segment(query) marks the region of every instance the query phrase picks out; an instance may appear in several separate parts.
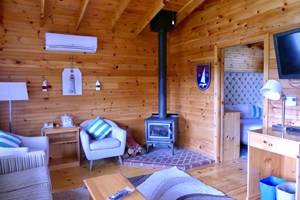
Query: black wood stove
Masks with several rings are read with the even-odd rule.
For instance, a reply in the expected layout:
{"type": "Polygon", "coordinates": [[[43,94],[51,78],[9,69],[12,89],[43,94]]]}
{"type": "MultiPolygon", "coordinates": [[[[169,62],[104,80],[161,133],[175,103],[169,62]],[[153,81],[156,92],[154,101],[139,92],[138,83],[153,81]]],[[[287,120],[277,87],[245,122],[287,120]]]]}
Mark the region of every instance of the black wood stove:
{"type": "Polygon", "coordinates": [[[167,31],[171,30],[175,25],[175,19],[176,13],[169,11],[162,10],[154,17],[150,24],[151,28],[151,31],[158,32],[158,59],[159,63],[158,70],[158,108],[159,114],[154,114],[145,120],[145,131],[147,147],[147,153],[150,146],[166,146],[172,148],[172,154],[174,154],[174,146],[176,145],[178,137],[178,122],[179,114],[166,114],[167,106],[167,100],[166,91],[167,87],[166,82],[167,84],[166,53],[166,37],[167,31]]]}

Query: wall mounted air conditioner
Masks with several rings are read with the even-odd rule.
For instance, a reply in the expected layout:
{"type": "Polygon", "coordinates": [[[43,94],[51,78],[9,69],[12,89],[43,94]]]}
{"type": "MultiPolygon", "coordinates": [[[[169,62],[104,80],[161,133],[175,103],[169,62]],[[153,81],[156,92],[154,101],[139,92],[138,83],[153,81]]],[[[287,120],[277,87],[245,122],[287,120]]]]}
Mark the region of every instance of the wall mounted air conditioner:
{"type": "Polygon", "coordinates": [[[70,35],[66,34],[49,33],[45,33],[45,50],[52,51],[57,51],[78,52],[84,52],[95,53],[97,49],[97,37],[87,36],[70,35]]]}

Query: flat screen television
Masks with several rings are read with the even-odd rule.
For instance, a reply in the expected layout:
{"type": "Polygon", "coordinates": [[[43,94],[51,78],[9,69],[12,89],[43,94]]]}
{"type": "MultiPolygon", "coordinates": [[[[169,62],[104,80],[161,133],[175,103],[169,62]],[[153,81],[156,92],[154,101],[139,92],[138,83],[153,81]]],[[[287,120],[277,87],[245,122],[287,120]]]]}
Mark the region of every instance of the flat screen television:
{"type": "Polygon", "coordinates": [[[274,40],[274,44],[278,69],[279,78],[282,79],[300,79],[300,28],[281,33],[275,34],[273,36],[274,40]]]}

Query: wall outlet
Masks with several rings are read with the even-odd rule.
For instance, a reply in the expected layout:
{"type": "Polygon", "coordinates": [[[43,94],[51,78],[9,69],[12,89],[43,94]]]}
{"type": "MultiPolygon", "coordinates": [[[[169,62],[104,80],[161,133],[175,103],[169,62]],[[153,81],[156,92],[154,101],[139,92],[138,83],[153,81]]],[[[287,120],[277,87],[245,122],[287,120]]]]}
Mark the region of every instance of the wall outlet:
{"type": "Polygon", "coordinates": [[[286,98],[286,102],[285,102],[287,107],[292,107],[297,105],[297,98],[292,96],[287,96],[286,98]]]}

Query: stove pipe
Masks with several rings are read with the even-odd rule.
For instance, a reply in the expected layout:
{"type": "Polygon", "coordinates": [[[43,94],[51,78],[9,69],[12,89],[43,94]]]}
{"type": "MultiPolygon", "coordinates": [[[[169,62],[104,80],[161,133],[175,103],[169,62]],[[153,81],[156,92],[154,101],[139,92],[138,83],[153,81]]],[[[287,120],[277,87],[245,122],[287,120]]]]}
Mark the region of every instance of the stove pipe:
{"type": "Polygon", "coordinates": [[[158,78],[159,76],[158,83],[158,104],[159,118],[164,118],[166,117],[167,105],[167,87],[166,85],[167,81],[166,58],[166,30],[162,28],[160,28],[158,34],[158,60],[159,64],[158,69],[158,78]]]}

